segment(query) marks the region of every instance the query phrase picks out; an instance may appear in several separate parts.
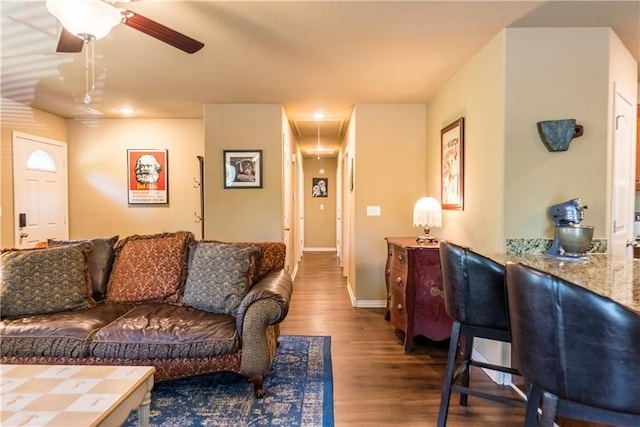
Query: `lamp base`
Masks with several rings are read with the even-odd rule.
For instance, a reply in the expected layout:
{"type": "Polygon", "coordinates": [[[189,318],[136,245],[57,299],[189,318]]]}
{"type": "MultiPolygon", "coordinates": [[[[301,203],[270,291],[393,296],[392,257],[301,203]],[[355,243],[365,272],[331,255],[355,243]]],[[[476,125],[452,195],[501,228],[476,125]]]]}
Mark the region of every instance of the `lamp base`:
{"type": "Polygon", "coordinates": [[[430,226],[428,226],[430,225],[424,226],[424,235],[416,237],[416,242],[421,244],[427,242],[431,243],[436,242],[438,241],[436,237],[430,235],[430,226]]]}
{"type": "Polygon", "coordinates": [[[426,242],[431,243],[438,242],[438,240],[436,237],[429,235],[422,235],[424,236],[419,236],[416,238],[416,242],[421,244],[426,242]]]}

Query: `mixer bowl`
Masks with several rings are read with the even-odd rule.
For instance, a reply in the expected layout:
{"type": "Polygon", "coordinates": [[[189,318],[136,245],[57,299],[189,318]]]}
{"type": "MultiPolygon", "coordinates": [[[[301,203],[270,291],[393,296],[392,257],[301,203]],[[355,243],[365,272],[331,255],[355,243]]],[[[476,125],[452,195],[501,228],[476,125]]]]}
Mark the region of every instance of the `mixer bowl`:
{"type": "Polygon", "coordinates": [[[582,254],[588,251],[592,246],[591,244],[593,236],[594,226],[568,226],[566,227],[556,227],[556,233],[559,245],[565,253],[572,254],[582,254]]]}

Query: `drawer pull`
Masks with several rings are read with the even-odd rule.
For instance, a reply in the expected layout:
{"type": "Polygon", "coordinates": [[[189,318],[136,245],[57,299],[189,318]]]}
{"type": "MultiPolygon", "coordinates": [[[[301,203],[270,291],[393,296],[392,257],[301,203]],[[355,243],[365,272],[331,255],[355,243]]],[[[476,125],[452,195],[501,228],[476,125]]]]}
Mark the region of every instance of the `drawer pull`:
{"type": "Polygon", "coordinates": [[[389,276],[391,271],[391,269],[387,269],[386,271],[386,275],[389,276]]]}
{"type": "Polygon", "coordinates": [[[403,264],[406,262],[405,256],[402,254],[398,256],[399,261],[402,265],[403,264]]]}
{"type": "Polygon", "coordinates": [[[395,281],[396,285],[398,286],[402,286],[403,282],[403,278],[402,277],[398,277],[395,281]]]}
{"type": "Polygon", "coordinates": [[[400,304],[398,304],[396,308],[399,313],[402,314],[404,313],[404,309],[402,305],[400,304]]]}

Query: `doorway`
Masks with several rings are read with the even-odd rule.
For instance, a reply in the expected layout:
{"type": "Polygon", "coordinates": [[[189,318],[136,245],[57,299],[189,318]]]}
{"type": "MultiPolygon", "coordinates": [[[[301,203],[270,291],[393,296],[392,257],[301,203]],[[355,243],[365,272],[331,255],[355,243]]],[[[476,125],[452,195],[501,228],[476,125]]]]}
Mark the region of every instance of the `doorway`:
{"type": "Polygon", "coordinates": [[[62,142],[13,131],[12,137],[14,198],[14,247],[19,248],[32,248],[38,242],[53,238],[63,240],[68,239],[67,144],[62,142]]]}
{"type": "Polygon", "coordinates": [[[630,93],[624,89],[618,84],[614,84],[613,127],[613,174],[612,185],[610,254],[631,257],[633,251],[631,243],[634,239],[633,233],[634,189],[633,181],[629,177],[634,176],[634,157],[633,125],[635,118],[635,104],[630,93]]]}
{"type": "Polygon", "coordinates": [[[336,231],[338,191],[337,168],[337,157],[304,157],[303,161],[304,181],[304,241],[304,251],[337,251],[336,231]]]}

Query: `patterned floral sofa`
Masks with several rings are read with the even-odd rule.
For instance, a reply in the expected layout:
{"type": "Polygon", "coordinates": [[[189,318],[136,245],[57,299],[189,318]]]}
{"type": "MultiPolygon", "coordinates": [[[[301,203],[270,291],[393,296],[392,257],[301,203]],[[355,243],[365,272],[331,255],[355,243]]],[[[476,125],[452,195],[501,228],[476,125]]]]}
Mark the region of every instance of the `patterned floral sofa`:
{"type": "Polygon", "coordinates": [[[279,242],[227,243],[194,239],[192,232],[180,232],[149,235],[134,235],[118,241],[118,236],[77,241],[49,241],[46,248],[27,250],[2,250],[0,267],[1,297],[0,362],[15,364],[95,364],[156,366],[156,381],[220,371],[232,371],[245,376],[253,383],[257,398],[264,396],[264,380],[275,354],[280,322],[287,316],[292,290],[292,279],[284,269],[285,245],[279,242]]]}

